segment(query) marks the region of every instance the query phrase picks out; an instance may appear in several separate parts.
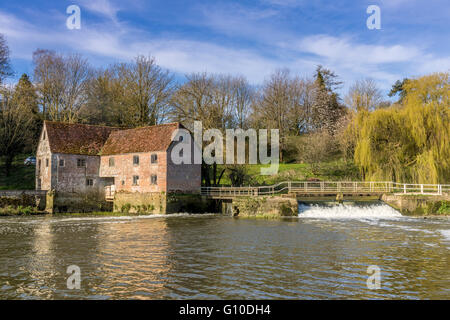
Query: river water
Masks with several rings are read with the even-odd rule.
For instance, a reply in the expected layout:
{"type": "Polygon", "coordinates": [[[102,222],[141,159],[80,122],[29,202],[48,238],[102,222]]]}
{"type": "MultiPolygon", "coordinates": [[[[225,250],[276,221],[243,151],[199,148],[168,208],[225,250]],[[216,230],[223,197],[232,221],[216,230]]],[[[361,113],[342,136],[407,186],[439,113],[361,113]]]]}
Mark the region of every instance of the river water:
{"type": "Polygon", "coordinates": [[[450,299],[450,220],[410,218],[404,217],[386,205],[379,203],[368,204],[318,205],[300,205],[299,217],[275,220],[234,218],[215,215],[188,215],[125,217],[0,217],[0,299],[254,299],[450,299]],[[73,264],[80,268],[80,289],[67,289],[67,268],[73,264]],[[368,289],[366,282],[369,276],[366,269],[372,265],[379,266],[381,289],[368,289]]]}

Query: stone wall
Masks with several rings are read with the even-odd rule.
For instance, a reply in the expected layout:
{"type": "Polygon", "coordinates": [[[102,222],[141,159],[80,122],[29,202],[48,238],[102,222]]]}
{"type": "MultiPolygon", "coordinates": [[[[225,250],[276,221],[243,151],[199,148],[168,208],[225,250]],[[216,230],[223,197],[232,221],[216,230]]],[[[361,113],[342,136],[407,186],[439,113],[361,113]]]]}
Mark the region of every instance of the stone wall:
{"type": "Polygon", "coordinates": [[[51,169],[52,161],[50,147],[48,141],[47,134],[45,126],[43,130],[42,130],[37,150],[36,155],[36,189],[45,190],[51,190],[52,187],[51,182],[51,169]]]}
{"type": "Polygon", "coordinates": [[[100,173],[100,177],[113,177],[116,191],[149,193],[160,192],[167,192],[167,182],[166,171],[167,161],[165,152],[149,152],[147,153],[139,153],[125,154],[105,156],[101,156],[100,173]],[[151,184],[151,175],[157,175],[157,184],[151,184]],[[133,176],[139,176],[139,183],[136,185],[133,184],[133,176]],[[133,156],[139,156],[139,165],[133,163],[133,156]],[[151,156],[156,154],[157,158],[157,163],[151,163],[151,156]],[[110,166],[110,159],[114,159],[114,166],[110,166]]]}
{"type": "Polygon", "coordinates": [[[271,217],[294,216],[298,216],[298,203],[295,197],[283,197],[275,196],[271,197],[260,196],[258,197],[241,197],[233,199],[232,204],[232,210],[229,209],[229,205],[224,205],[225,212],[231,212],[233,216],[246,217],[271,217]]]}
{"type": "Polygon", "coordinates": [[[165,192],[157,193],[138,193],[120,192],[115,194],[114,205],[114,212],[141,214],[160,214],[183,213],[213,213],[218,212],[217,205],[217,201],[211,199],[207,199],[197,194],[178,194],[172,193],[166,194],[165,192]]]}
{"type": "Polygon", "coordinates": [[[16,207],[20,206],[25,207],[32,207],[38,210],[44,210],[46,202],[46,193],[48,193],[44,191],[24,190],[5,190],[0,192],[0,208],[4,208],[9,206],[16,207]]]}
{"type": "Polygon", "coordinates": [[[405,215],[433,215],[438,214],[439,208],[445,204],[450,207],[450,196],[446,195],[441,196],[437,196],[405,195],[398,195],[384,194],[381,199],[386,203],[391,206],[405,215]]]}
{"type": "Polygon", "coordinates": [[[113,208],[114,212],[128,213],[151,214],[166,214],[166,193],[162,192],[145,193],[129,192],[122,191],[120,192],[116,192],[114,200],[113,208]]]}
{"type": "Polygon", "coordinates": [[[79,193],[73,192],[67,192],[51,191],[47,193],[46,206],[46,211],[50,213],[72,213],[97,212],[112,211],[112,203],[105,201],[104,194],[95,190],[88,192],[83,192],[79,193]]]}
{"type": "Polygon", "coordinates": [[[100,160],[100,156],[73,155],[72,154],[52,154],[52,189],[54,189],[58,192],[69,193],[81,193],[104,192],[104,186],[112,184],[112,178],[102,178],[99,176],[100,160]],[[78,167],[78,159],[85,161],[86,167],[78,167]],[[91,185],[87,185],[87,181],[89,178],[94,183],[91,185]]]}

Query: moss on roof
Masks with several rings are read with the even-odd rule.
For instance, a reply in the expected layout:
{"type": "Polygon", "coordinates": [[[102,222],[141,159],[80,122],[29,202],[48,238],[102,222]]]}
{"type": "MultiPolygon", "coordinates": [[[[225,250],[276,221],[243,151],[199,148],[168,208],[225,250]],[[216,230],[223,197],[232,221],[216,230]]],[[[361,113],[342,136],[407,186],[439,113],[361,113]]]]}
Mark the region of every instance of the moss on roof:
{"type": "Polygon", "coordinates": [[[130,153],[165,151],[168,149],[172,141],[171,138],[174,131],[182,126],[178,123],[168,123],[170,124],[165,124],[139,128],[116,131],[112,132],[105,144],[101,152],[101,155],[110,155],[130,153]]]}

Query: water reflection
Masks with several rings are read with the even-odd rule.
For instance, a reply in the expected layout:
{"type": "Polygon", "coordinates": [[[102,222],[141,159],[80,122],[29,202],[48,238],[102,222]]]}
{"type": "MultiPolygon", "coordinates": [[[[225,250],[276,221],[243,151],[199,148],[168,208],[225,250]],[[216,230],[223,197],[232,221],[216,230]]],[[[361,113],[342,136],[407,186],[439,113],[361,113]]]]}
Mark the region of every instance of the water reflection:
{"type": "Polygon", "coordinates": [[[445,236],[450,228],[450,222],[402,218],[376,219],[368,219],[321,219],[251,220],[212,216],[186,216],[162,218],[112,218],[0,218],[0,278],[1,298],[90,299],[215,299],[222,299],[375,298],[429,298],[448,299],[450,273],[448,266],[450,244],[445,236]],[[378,265],[382,271],[382,289],[369,291],[366,286],[368,265],[378,265]],[[66,286],[68,265],[78,265],[81,269],[81,290],[69,290],[66,286]]]}

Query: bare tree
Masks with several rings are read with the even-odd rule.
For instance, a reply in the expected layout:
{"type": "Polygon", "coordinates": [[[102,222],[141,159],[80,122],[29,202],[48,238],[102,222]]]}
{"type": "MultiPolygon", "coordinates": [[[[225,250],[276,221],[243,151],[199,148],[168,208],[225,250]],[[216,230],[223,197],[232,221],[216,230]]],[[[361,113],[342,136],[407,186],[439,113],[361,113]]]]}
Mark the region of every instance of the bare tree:
{"type": "Polygon", "coordinates": [[[62,108],[62,104],[64,93],[65,80],[64,63],[63,57],[55,53],[54,51],[38,49],[33,53],[34,73],[34,82],[37,89],[43,116],[44,119],[59,120],[60,109],[62,108]]]}
{"type": "MultiPolygon", "coordinates": [[[[191,129],[194,121],[201,121],[204,129],[210,129],[212,128],[223,129],[224,117],[228,118],[229,115],[217,113],[218,108],[224,107],[220,97],[217,79],[212,75],[205,73],[195,73],[186,76],[187,80],[183,85],[181,85],[172,97],[172,119],[182,122],[191,129]]],[[[226,84],[222,83],[222,93],[224,92],[226,84]]]]}
{"type": "Polygon", "coordinates": [[[169,108],[169,101],[174,90],[173,77],[169,71],[163,69],[156,64],[154,57],[136,56],[134,63],[119,66],[124,71],[122,75],[125,79],[126,85],[126,91],[130,98],[130,107],[136,107],[136,125],[140,126],[149,125],[155,125],[167,120],[166,116],[169,108]]]}
{"type": "Polygon", "coordinates": [[[311,104],[310,85],[308,81],[295,77],[291,77],[290,73],[288,69],[276,71],[263,85],[254,104],[253,111],[254,109],[253,120],[256,125],[267,129],[278,129],[280,134],[280,148],[282,152],[286,149],[288,135],[297,135],[307,127],[308,112],[311,104]]]}
{"type": "Polygon", "coordinates": [[[92,74],[92,71],[87,60],[76,54],[67,56],[63,59],[64,65],[64,88],[62,100],[62,109],[59,116],[61,121],[73,123],[78,121],[80,117],[79,116],[80,110],[86,102],[86,93],[87,85],[92,74]]]}
{"type": "Polygon", "coordinates": [[[369,111],[373,111],[381,105],[382,101],[382,96],[381,92],[374,81],[368,78],[367,79],[357,80],[350,88],[348,93],[345,98],[346,104],[351,108],[356,111],[364,110],[369,111]]]}
{"type": "MultiPolygon", "coordinates": [[[[188,128],[192,128],[194,121],[201,121],[205,130],[213,128],[221,130],[224,133],[226,129],[231,128],[236,124],[244,127],[247,123],[247,119],[253,94],[249,85],[245,78],[226,75],[221,75],[202,73],[188,74],[186,83],[179,87],[172,99],[172,118],[179,121],[183,122],[188,128]]],[[[212,164],[212,172],[210,175],[210,166],[203,164],[203,175],[206,185],[217,185],[220,181],[225,169],[222,169],[221,173],[217,173],[217,163],[212,164]]]]}
{"type": "Polygon", "coordinates": [[[249,125],[249,118],[251,113],[251,109],[255,96],[255,91],[248,82],[246,78],[242,76],[238,76],[232,80],[232,88],[235,101],[233,110],[234,114],[233,116],[235,124],[240,128],[246,129],[249,125]]]}
{"type": "Polygon", "coordinates": [[[13,71],[10,64],[9,53],[9,48],[7,45],[5,38],[3,34],[0,34],[0,85],[4,82],[5,78],[9,77],[13,75],[13,71]]]}

